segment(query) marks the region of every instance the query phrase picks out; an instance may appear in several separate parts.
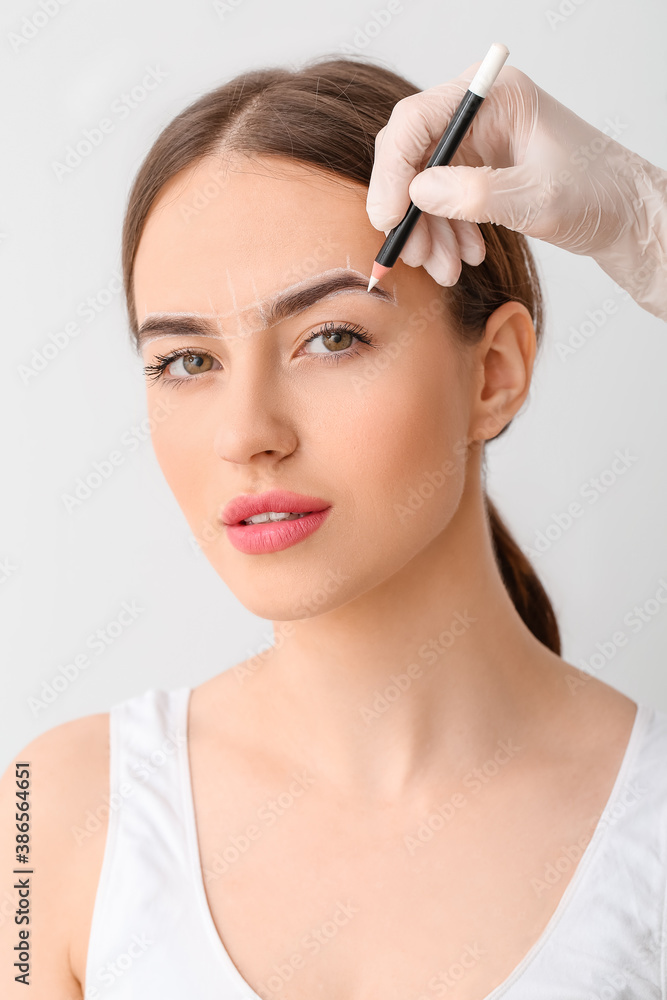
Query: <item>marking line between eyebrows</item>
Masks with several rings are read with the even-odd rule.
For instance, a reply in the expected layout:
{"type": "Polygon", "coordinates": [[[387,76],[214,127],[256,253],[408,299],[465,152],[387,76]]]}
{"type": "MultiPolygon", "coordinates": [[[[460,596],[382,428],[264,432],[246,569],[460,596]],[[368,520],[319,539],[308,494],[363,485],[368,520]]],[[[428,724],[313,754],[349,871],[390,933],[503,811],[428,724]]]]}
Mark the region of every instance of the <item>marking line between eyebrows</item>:
{"type": "MultiPolygon", "coordinates": [[[[259,303],[259,312],[267,328],[307,309],[321,300],[345,292],[359,291],[394,305],[398,304],[394,295],[377,284],[369,293],[367,287],[367,278],[360,273],[347,271],[343,269],[331,269],[342,272],[293,291],[288,290],[276,298],[265,309],[263,303],[259,303]]],[[[170,313],[153,313],[148,315],[139,328],[137,339],[139,348],[160,337],[191,335],[221,339],[220,328],[220,318],[216,313],[207,314],[183,312],[170,313]]]]}

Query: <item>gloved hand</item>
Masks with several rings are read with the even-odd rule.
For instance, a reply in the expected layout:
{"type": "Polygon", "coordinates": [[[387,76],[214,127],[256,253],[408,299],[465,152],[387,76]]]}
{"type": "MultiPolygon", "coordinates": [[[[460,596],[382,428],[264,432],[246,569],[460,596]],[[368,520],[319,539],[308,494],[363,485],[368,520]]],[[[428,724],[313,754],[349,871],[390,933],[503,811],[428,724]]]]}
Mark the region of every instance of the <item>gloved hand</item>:
{"type": "MultiPolygon", "coordinates": [[[[643,159],[566,108],[515,67],[503,66],[449,166],[424,168],[480,64],[476,63],[455,79],[399,101],[375,141],[375,159],[366,202],[370,223],[387,234],[403,217],[411,199],[423,212],[400,257],[408,266],[423,266],[440,285],[453,285],[459,278],[462,260],[475,266],[484,259],[485,247],[477,222],[491,222],[593,259],[645,309],[667,320],[667,172],[643,159]]],[[[610,133],[623,131],[611,122],[610,133]]]]}

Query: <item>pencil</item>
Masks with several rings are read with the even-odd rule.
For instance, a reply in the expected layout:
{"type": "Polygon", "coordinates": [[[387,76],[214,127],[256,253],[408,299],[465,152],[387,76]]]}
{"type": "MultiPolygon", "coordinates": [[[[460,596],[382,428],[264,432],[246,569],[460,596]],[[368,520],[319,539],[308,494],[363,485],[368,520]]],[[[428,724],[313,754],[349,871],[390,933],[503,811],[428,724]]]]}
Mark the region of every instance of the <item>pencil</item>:
{"type": "MultiPolygon", "coordinates": [[[[508,48],[501,43],[495,42],[491,46],[475,75],[425,168],[449,164],[464,137],[509,54],[508,48]]],[[[367,291],[371,290],[395,263],[421,214],[421,210],[411,201],[403,218],[389,233],[373,263],[372,272],[367,291]]]]}

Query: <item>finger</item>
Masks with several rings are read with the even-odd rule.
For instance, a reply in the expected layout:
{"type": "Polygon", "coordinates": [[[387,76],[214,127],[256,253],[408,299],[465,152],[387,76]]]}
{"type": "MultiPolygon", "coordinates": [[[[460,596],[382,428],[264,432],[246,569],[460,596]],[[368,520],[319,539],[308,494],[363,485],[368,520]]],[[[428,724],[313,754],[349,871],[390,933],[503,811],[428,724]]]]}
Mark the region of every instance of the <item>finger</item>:
{"type": "Polygon", "coordinates": [[[457,239],[459,250],[459,257],[470,265],[477,266],[485,259],[486,251],[486,245],[481,232],[477,224],[461,220],[449,219],[449,223],[457,239]]]}
{"type": "Polygon", "coordinates": [[[422,215],[415,226],[404,246],[399,256],[404,263],[411,267],[421,267],[431,254],[431,236],[426,217],[422,215]]]}
{"type": "Polygon", "coordinates": [[[394,227],[402,218],[409,205],[408,187],[411,180],[422,168],[435,147],[466,90],[466,83],[455,80],[401,99],[393,108],[389,120],[376,138],[375,156],[366,201],[367,212],[372,225],[381,230],[394,227]]]}
{"type": "Polygon", "coordinates": [[[439,166],[426,169],[414,178],[409,187],[409,196],[421,210],[433,215],[476,223],[492,223],[521,232],[529,233],[530,226],[544,201],[547,181],[542,171],[533,164],[523,164],[513,167],[495,169],[489,166],[439,166]]]}
{"type": "Polygon", "coordinates": [[[449,220],[436,216],[428,216],[428,225],[431,243],[431,253],[422,266],[442,286],[451,286],[457,282],[461,272],[461,264],[458,241],[449,220]]]}

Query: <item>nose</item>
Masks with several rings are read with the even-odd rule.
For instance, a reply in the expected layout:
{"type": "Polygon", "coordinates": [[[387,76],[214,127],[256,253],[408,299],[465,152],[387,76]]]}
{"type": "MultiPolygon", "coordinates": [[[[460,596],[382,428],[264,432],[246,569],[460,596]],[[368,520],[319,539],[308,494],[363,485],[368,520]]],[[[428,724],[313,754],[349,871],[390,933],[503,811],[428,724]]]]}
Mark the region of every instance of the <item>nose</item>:
{"type": "Polygon", "coordinates": [[[227,462],[239,465],[247,465],[262,456],[277,461],[293,452],[297,445],[296,419],[298,406],[289,390],[289,380],[280,374],[277,357],[266,356],[262,359],[249,353],[235,357],[221,391],[221,399],[217,403],[214,448],[216,455],[227,462]]]}

